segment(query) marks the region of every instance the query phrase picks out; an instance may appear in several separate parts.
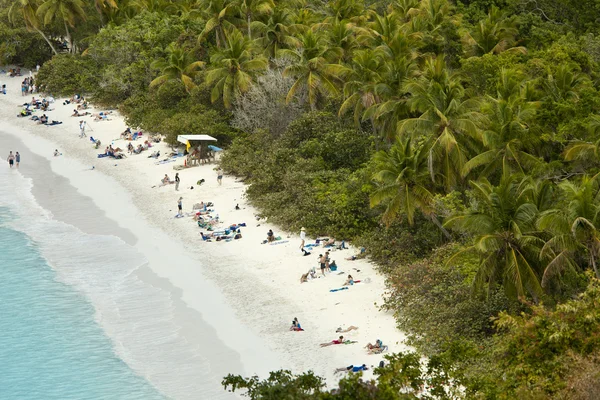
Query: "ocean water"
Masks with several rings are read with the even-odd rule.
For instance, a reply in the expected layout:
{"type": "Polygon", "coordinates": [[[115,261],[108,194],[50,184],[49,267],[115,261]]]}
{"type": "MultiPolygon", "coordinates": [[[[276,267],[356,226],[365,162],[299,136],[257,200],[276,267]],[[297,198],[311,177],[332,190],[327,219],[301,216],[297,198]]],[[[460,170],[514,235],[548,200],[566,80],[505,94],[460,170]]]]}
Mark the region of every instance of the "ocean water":
{"type": "MultiPolygon", "coordinates": [[[[231,355],[221,343],[213,341],[200,346],[185,335],[172,291],[148,282],[139,271],[147,270],[148,261],[139,251],[116,236],[85,233],[73,226],[54,218],[51,212],[41,207],[32,194],[33,182],[15,170],[10,170],[0,161],[0,400],[55,399],[67,400],[74,399],[228,399],[235,397],[221,389],[220,382],[224,374],[215,369],[214,359],[221,354],[227,361],[231,355]]],[[[82,212],[82,217],[93,223],[95,217],[82,212]]],[[[200,329],[192,333],[202,339],[206,332],[200,329]]],[[[77,204],[75,199],[61,199],[69,204],[77,204]]]]}
{"type": "Polygon", "coordinates": [[[38,247],[23,233],[10,228],[9,223],[18,223],[9,208],[0,208],[0,399],[159,399],[163,398],[150,384],[131,370],[115,353],[111,342],[94,319],[95,310],[85,298],[71,287],[59,281],[56,273],[41,255],[38,247]]]}

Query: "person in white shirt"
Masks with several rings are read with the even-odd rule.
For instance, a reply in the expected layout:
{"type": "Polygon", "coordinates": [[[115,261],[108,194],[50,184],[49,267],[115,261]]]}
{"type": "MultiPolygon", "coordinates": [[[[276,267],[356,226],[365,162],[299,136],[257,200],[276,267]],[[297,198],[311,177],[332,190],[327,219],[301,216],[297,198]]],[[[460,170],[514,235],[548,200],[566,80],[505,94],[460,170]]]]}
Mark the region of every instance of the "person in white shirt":
{"type": "Polygon", "coordinates": [[[81,120],[79,125],[80,131],[80,138],[84,137],[87,135],[85,134],[86,122],[82,120],[81,120]]]}

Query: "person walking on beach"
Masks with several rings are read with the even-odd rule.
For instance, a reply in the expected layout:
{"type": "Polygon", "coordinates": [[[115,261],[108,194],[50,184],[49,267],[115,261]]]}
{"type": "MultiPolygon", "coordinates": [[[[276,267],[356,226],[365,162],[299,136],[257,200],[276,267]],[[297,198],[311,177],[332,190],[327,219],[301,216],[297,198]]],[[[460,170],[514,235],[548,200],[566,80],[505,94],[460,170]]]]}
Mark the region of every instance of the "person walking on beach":
{"type": "Polygon", "coordinates": [[[180,197],[177,204],[178,204],[178,214],[176,214],[180,217],[184,216],[183,215],[182,210],[182,199],[184,198],[180,197]]]}
{"type": "Polygon", "coordinates": [[[176,172],[175,179],[175,189],[177,192],[179,187],[180,181],[179,174],[177,173],[176,172]]]}
{"type": "Polygon", "coordinates": [[[222,168],[220,166],[217,170],[217,180],[219,185],[221,185],[222,184],[223,172],[222,168]]]}
{"type": "Polygon", "coordinates": [[[16,166],[18,169],[20,162],[20,156],[19,152],[16,152],[15,159],[16,166]]]}
{"type": "Polygon", "coordinates": [[[300,245],[300,250],[302,250],[304,249],[305,241],[305,236],[306,236],[305,232],[305,228],[303,227],[302,226],[300,233],[301,244],[300,245]]]}
{"type": "Polygon", "coordinates": [[[9,167],[12,168],[14,164],[15,158],[12,152],[11,150],[8,155],[7,160],[9,164],[9,167]]]}
{"type": "Polygon", "coordinates": [[[81,120],[79,125],[80,131],[80,138],[86,137],[85,130],[86,126],[86,122],[82,120],[81,120]]]}

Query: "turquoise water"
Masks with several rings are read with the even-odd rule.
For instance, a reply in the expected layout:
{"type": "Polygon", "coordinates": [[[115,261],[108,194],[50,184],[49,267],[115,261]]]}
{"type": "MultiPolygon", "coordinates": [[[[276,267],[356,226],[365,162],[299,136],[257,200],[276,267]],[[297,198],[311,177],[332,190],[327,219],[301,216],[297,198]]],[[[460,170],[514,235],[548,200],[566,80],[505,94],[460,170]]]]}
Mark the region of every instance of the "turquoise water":
{"type": "Polygon", "coordinates": [[[121,360],[114,353],[112,343],[94,319],[95,311],[91,304],[73,288],[58,281],[56,273],[41,256],[36,246],[24,234],[11,229],[5,223],[9,217],[8,210],[0,208],[0,398],[24,400],[31,399],[117,399],[122,400],[139,399],[150,400],[163,398],[147,381],[137,375],[121,360]]]}

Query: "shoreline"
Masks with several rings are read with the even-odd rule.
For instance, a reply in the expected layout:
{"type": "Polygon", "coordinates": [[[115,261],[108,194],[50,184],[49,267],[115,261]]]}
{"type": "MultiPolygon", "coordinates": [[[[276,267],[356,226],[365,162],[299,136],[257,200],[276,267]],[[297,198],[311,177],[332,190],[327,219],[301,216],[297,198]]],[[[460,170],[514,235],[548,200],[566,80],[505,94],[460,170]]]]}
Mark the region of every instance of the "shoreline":
{"type": "MultiPolygon", "coordinates": [[[[211,313],[209,304],[221,294],[222,301],[236,313],[228,327],[220,333],[226,344],[236,344],[246,375],[257,373],[263,378],[268,371],[283,368],[299,373],[310,369],[326,378],[329,386],[336,384],[333,369],[351,364],[364,363],[375,366],[382,357],[367,355],[362,346],[379,338],[390,347],[390,353],[406,349],[402,342],[404,338],[391,314],[379,311],[375,303],[381,304],[385,288],[384,280],[367,260],[345,261],[355,250],[333,251],[332,257],[346,274],[350,271],[356,279],[370,278],[372,283],[355,286],[342,292],[330,293],[329,289],[340,287],[346,278],[335,274],[303,284],[299,283],[300,275],[316,264],[317,253],[304,258],[298,249],[299,238],[263,221],[258,225],[254,217],[257,212],[244,201],[245,185],[225,175],[222,188],[217,185],[214,164],[179,171],[182,181],[180,192],[175,192],[173,186],[153,188],[164,174],[174,175],[173,166],[183,160],[158,166],[144,154],[121,160],[96,159],[96,153],[103,151],[94,149],[87,138],[79,140],[77,124],[80,118],[70,118],[71,105],[64,106],[58,99],[52,106],[56,109],[48,113],[50,119],[62,120],[64,124],[51,127],[40,126],[29,120],[16,118],[18,100],[29,101],[31,96],[20,97],[18,90],[19,78],[8,78],[7,85],[10,95],[0,97],[3,110],[1,116],[7,123],[27,132],[22,138],[28,148],[34,148],[40,137],[48,140],[39,150],[49,162],[53,171],[67,178],[80,194],[88,198],[116,224],[126,230],[142,221],[155,232],[137,237],[136,247],[150,260],[150,271],[171,284],[170,291],[179,293],[180,300],[194,312],[199,312],[212,325],[223,317],[217,312],[211,313]],[[184,196],[184,211],[189,211],[192,204],[201,201],[212,201],[220,218],[228,224],[246,222],[248,227],[242,230],[243,239],[227,243],[206,243],[201,241],[197,225],[187,218],[174,219],[178,195],[184,196]],[[336,327],[359,326],[359,330],[346,335],[359,343],[349,346],[337,346],[321,349],[318,344],[337,338],[336,327]],[[152,261],[162,258],[165,250],[170,254],[190,253],[187,265],[167,265],[152,261]],[[236,343],[250,335],[260,338],[259,342],[266,343],[277,360],[268,360],[261,350],[255,351],[256,342],[236,343]],[[269,228],[289,242],[276,246],[260,245],[269,228]],[[291,332],[287,329],[293,317],[298,317],[306,332],[291,332]],[[201,278],[212,285],[213,292],[209,296],[199,293],[201,278]],[[158,243],[164,244],[164,238],[178,243],[167,249],[157,249],[158,243]],[[190,191],[189,186],[201,178],[206,179],[205,184],[190,191]],[[55,158],[51,157],[52,147],[57,147],[65,155],[55,158]],[[98,184],[105,189],[98,194],[98,184]],[[238,202],[242,210],[233,209],[238,202]]],[[[94,132],[87,132],[100,139],[106,145],[126,127],[121,116],[113,112],[111,121],[93,122],[85,118],[94,132]]],[[[124,148],[127,142],[118,139],[114,145],[124,148]]],[[[168,146],[161,142],[158,147],[163,155],[168,146]]]]}

